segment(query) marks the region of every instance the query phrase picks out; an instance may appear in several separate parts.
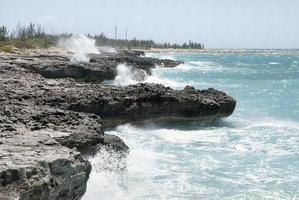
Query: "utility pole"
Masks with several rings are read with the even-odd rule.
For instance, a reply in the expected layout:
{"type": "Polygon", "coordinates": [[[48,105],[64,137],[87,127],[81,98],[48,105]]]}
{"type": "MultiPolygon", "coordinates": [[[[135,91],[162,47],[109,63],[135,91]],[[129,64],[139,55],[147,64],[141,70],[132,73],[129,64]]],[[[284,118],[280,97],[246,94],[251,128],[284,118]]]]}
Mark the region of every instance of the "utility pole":
{"type": "Polygon", "coordinates": [[[126,39],[125,43],[127,48],[129,48],[128,45],[127,31],[127,29],[125,29],[125,41],[126,39]]]}
{"type": "Polygon", "coordinates": [[[117,26],[115,26],[115,40],[117,40],[117,26]]]}

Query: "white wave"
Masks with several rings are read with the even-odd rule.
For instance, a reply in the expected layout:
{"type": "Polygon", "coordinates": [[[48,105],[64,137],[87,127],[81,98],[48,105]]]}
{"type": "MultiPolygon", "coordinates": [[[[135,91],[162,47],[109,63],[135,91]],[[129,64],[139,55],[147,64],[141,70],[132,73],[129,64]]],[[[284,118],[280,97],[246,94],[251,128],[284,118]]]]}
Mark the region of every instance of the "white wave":
{"type": "Polygon", "coordinates": [[[250,152],[258,154],[263,154],[269,156],[284,156],[292,154],[292,152],[297,152],[299,149],[296,145],[299,131],[299,123],[293,121],[273,119],[268,117],[262,118],[257,117],[256,119],[252,119],[251,123],[238,128],[237,130],[231,130],[241,136],[238,143],[232,144],[232,150],[238,153],[243,153],[250,152]]]}
{"type": "Polygon", "coordinates": [[[272,65],[278,65],[280,63],[278,62],[270,62],[267,64],[272,65]]]}
{"type": "Polygon", "coordinates": [[[117,85],[125,86],[126,85],[135,84],[139,82],[144,79],[146,75],[144,71],[140,70],[135,70],[131,67],[124,64],[119,64],[117,67],[117,75],[114,81],[114,84],[117,85]]]}
{"type": "Polygon", "coordinates": [[[158,58],[159,56],[159,54],[157,53],[152,53],[146,52],[144,56],[141,55],[141,57],[145,57],[158,58]]]}
{"type": "MultiPolygon", "coordinates": [[[[105,149],[101,149],[95,157],[89,159],[92,165],[92,170],[88,182],[87,186],[87,190],[85,194],[82,198],[84,200],[93,200],[97,199],[108,200],[117,200],[121,199],[128,200],[132,199],[129,194],[126,190],[126,178],[124,174],[120,171],[116,170],[119,166],[119,157],[117,153],[112,153],[105,149]]],[[[125,162],[120,164],[125,165],[125,162]]]]}
{"type": "Polygon", "coordinates": [[[257,117],[253,119],[251,117],[250,121],[251,119],[251,124],[247,126],[246,125],[246,129],[248,129],[256,127],[267,127],[271,128],[288,129],[298,129],[299,132],[299,123],[294,121],[288,120],[282,120],[276,119],[269,117],[257,117]]]}
{"type": "Polygon", "coordinates": [[[210,71],[220,71],[229,70],[229,69],[222,66],[218,64],[212,62],[204,61],[192,61],[182,64],[179,65],[175,67],[170,69],[166,68],[163,69],[166,70],[173,70],[171,71],[177,70],[185,72],[192,71],[194,70],[207,72],[210,71]]]}
{"type": "Polygon", "coordinates": [[[185,192],[194,188],[189,182],[190,180],[188,175],[184,173],[177,173],[177,168],[176,164],[177,156],[173,153],[157,151],[157,148],[164,144],[164,143],[159,136],[166,132],[158,132],[161,130],[153,130],[145,128],[138,128],[128,124],[116,128],[115,130],[110,132],[110,134],[116,134],[123,138],[126,143],[130,146],[131,151],[127,160],[128,166],[128,189],[133,200],[134,199],[168,199],[177,192],[185,192]],[[170,162],[174,165],[169,166],[170,162]],[[144,133],[141,134],[140,130],[144,133]]]}
{"type": "Polygon", "coordinates": [[[172,54],[168,54],[152,53],[145,53],[145,56],[143,57],[148,57],[162,59],[172,60],[176,60],[176,57],[172,54]]]}
{"type": "Polygon", "coordinates": [[[213,62],[205,61],[191,61],[187,63],[187,65],[191,65],[192,66],[198,70],[205,71],[222,71],[227,70],[229,69],[222,66],[219,64],[213,62]]]}
{"type": "Polygon", "coordinates": [[[161,84],[165,86],[178,89],[178,88],[182,88],[190,84],[183,82],[181,82],[174,80],[159,76],[154,70],[151,76],[147,76],[147,78],[142,82],[148,83],[152,83],[161,84]]]}
{"type": "Polygon", "coordinates": [[[181,64],[177,66],[173,69],[177,69],[183,71],[188,71],[192,70],[196,68],[194,65],[186,64],[181,64]]]}
{"type": "Polygon", "coordinates": [[[139,128],[134,126],[130,124],[128,124],[117,127],[116,131],[119,132],[129,132],[131,133],[130,137],[137,137],[140,135],[140,131],[144,134],[145,134],[152,137],[151,141],[153,141],[151,143],[146,145],[155,145],[156,140],[161,140],[161,139],[168,142],[184,144],[200,142],[218,142],[221,140],[222,134],[219,134],[218,130],[211,129],[213,130],[186,130],[168,129],[156,127],[155,125],[149,125],[145,127],[141,127],[139,128]]]}
{"type": "MultiPolygon", "coordinates": [[[[146,75],[146,73],[142,72],[142,76],[137,76],[142,70],[135,69],[129,65],[121,64],[117,67],[117,76],[112,84],[124,86],[132,84],[141,83],[152,83],[161,84],[165,86],[177,89],[183,89],[186,85],[190,85],[199,84],[199,82],[195,83],[192,81],[188,81],[188,82],[180,80],[179,76],[173,79],[163,77],[163,72],[171,71],[174,72],[183,72],[192,73],[192,70],[196,70],[203,71],[204,74],[208,71],[222,71],[227,69],[223,67],[218,65],[212,62],[198,61],[192,61],[185,64],[181,64],[173,68],[164,68],[157,66],[152,71],[152,75],[146,75]]],[[[154,55],[148,54],[152,57],[154,55]]]]}
{"type": "Polygon", "coordinates": [[[215,64],[213,62],[207,61],[190,61],[189,63],[194,65],[203,66],[207,66],[205,65],[212,66],[215,64]]]}
{"type": "Polygon", "coordinates": [[[200,142],[218,142],[221,140],[222,134],[219,134],[217,131],[213,130],[202,130],[188,131],[184,130],[168,129],[161,129],[157,132],[156,130],[152,131],[159,137],[164,140],[168,142],[179,143],[184,144],[200,142]]]}
{"type": "Polygon", "coordinates": [[[115,85],[127,86],[127,85],[139,83],[151,83],[162,84],[162,85],[174,88],[181,88],[187,85],[186,83],[177,81],[162,77],[157,73],[155,68],[152,72],[152,75],[147,75],[143,70],[135,69],[133,67],[123,64],[119,64],[117,67],[117,75],[113,83],[115,85]]]}
{"type": "Polygon", "coordinates": [[[172,55],[164,55],[159,58],[161,59],[174,60],[176,60],[176,58],[172,55]]]}

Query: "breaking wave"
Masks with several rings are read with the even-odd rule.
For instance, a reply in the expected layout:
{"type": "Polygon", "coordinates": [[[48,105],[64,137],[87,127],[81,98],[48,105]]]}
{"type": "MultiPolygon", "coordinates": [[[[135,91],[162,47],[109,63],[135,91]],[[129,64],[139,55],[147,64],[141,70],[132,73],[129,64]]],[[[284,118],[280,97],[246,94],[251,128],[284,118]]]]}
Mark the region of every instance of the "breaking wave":
{"type": "MultiPolygon", "coordinates": [[[[237,117],[228,121],[238,126],[222,126],[187,129],[166,128],[160,125],[150,124],[139,126],[135,126],[128,124],[120,126],[108,133],[120,136],[130,147],[131,151],[127,159],[127,170],[122,172],[108,171],[94,171],[89,182],[89,188],[92,192],[84,200],[99,199],[150,199],[220,199],[224,198],[231,199],[241,199],[247,197],[251,199],[261,199],[266,195],[271,199],[292,199],[297,189],[294,185],[289,189],[290,193],[286,193],[282,190],[277,188],[278,183],[283,185],[294,184],[299,180],[296,175],[297,169],[293,167],[299,164],[295,159],[299,148],[296,144],[299,123],[273,120],[261,121],[256,123],[238,123],[237,117]],[[276,166],[271,172],[267,169],[276,166]]],[[[100,152],[95,158],[91,159],[93,167],[101,166],[106,155],[100,152]]]]}
{"type": "Polygon", "coordinates": [[[148,75],[142,70],[137,70],[130,66],[123,64],[119,64],[117,67],[117,75],[113,83],[115,85],[127,86],[127,85],[139,83],[151,83],[162,84],[169,87],[176,88],[181,88],[187,85],[189,83],[181,82],[163,77],[159,74],[159,68],[158,68],[152,70],[152,75],[148,75]]]}

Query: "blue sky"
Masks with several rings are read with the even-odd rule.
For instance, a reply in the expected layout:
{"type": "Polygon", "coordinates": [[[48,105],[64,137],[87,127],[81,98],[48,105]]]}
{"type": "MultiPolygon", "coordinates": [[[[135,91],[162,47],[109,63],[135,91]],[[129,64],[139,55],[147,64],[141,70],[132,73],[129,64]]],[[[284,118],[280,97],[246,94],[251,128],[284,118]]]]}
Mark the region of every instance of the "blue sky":
{"type": "Polygon", "coordinates": [[[129,39],[135,37],[139,39],[152,39],[159,42],[175,42],[179,43],[191,40],[205,43],[206,48],[299,48],[299,0],[84,0],[0,0],[0,24],[6,25],[9,29],[13,29],[18,22],[25,24],[31,22],[41,23],[45,28],[47,32],[55,33],[60,32],[89,33],[93,34],[103,32],[110,37],[114,37],[114,26],[118,26],[120,39],[125,37],[125,29],[127,29],[129,39]]]}

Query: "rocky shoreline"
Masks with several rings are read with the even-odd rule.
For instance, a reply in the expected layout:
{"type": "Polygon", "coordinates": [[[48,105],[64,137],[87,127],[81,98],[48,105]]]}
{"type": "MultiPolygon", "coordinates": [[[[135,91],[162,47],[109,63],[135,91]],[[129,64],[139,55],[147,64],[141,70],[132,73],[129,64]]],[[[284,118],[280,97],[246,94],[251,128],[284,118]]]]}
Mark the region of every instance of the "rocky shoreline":
{"type": "Polygon", "coordinates": [[[118,136],[104,134],[104,128],[113,127],[124,123],[148,120],[196,120],[207,122],[231,115],[235,109],[236,101],[231,97],[220,91],[212,89],[202,90],[195,89],[191,86],[187,86],[182,90],[176,90],[157,84],[146,84],[142,83],[123,87],[104,84],[103,81],[114,80],[117,74],[117,66],[124,63],[128,64],[138,73],[140,78],[151,74],[151,69],[158,65],[162,67],[175,67],[183,62],[143,57],[144,52],[134,51],[122,51],[116,54],[108,53],[90,55],[90,63],[71,63],[68,54],[42,51],[27,51],[16,54],[4,54],[0,55],[0,161],[0,199],[18,199],[22,200],[47,199],[55,200],[62,199],[80,199],[86,190],[86,185],[91,169],[91,165],[84,157],[84,153],[92,153],[100,148],[109,148],[126,154],[130,149],[118,136]]]}

